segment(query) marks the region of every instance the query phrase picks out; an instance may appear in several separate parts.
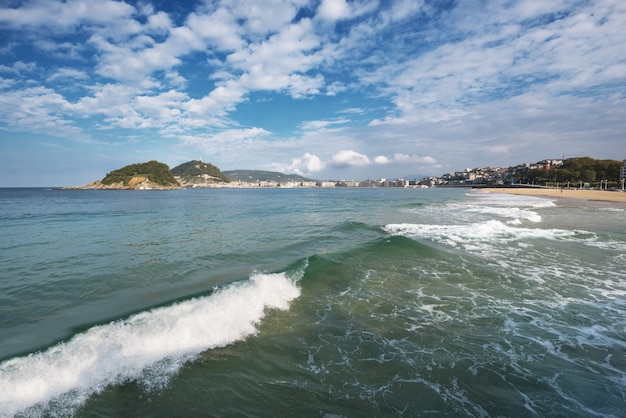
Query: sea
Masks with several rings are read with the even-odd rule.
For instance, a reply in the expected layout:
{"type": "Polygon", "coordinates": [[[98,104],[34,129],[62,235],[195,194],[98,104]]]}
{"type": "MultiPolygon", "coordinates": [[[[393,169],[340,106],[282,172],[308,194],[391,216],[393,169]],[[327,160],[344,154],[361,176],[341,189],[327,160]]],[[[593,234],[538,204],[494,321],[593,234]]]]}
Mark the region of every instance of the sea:
{"type": "Polygon", "coordinates": [[[509,195],[469,189],[335,188],[198,189],[159,191],[68,190],[0,188],[0,417],[617,417],[626,417],[626,204],[509,195]]]}

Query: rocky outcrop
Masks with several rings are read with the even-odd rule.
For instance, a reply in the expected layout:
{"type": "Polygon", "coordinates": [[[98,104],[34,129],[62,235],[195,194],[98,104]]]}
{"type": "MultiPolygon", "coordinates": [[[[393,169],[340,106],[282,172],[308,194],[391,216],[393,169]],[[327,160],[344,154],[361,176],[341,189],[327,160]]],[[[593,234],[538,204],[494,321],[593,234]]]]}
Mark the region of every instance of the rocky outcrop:
{"type": "Polygon", "coordinates": [[[163,186],[145,179],[136,181],[132,179],[127,186],[123,182],[119,182],[108,184],[103,184],[101,179],[82,186],[78,186],[64,187],[65,190],[170,190],[181,189],[181,186],[163,186]]]}

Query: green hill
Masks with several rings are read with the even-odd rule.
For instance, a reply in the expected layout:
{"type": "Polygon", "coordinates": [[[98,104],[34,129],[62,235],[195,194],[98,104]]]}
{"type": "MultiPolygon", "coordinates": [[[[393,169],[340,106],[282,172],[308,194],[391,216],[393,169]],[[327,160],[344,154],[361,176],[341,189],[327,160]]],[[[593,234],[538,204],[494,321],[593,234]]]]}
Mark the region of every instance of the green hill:
{"type": "Polygon", "coordinates": [[[167,165],[153,160],[146,163],[132,164],[110,172],[105,177],[101,182],[104,185],[111,185],[122,182],[124,186],[133,186],[146,180],[161,186],[170,187],[179,187],[178,182],[171,173],[167,165]]]}
{"type": "Polygon", "coordinates": [[[620,169],[623,163],[622,161],[614,160],[600,160],[588,157],[577,157],[563,160],[562,165],[548,168],[550,169],[538,168],[531,169],[517,168],[508,168],[514,173],[510,176],[518,182],[534,183],[541,184],[547,182],[569,182],[573,183],[582,182],[587,182],[594,184],[602,180],[606,180],[617,183],[620,178],[620,169]]]}
{"type": "Polygon", "coordinates": [[[232,181],[254,182],[263,181],[279,183],[296,182],[312,182],[316,180],[306,178],[302,176],[293,174],[286,174],[278,172],[255,170],[233,170],[231,171],[224,171],[224,174],[231,178],[232,181]]]}
{"type": "Polygon", "coordinates": [[[207,163],[197,160],[193,160],[172,168],[171,173],[175,176],[180,177],[182,183],[189,183],[193,184],[206,183],[227,183],[231,181],[228,177],[221,172],[219,168],[209,163],[207,163]]]}

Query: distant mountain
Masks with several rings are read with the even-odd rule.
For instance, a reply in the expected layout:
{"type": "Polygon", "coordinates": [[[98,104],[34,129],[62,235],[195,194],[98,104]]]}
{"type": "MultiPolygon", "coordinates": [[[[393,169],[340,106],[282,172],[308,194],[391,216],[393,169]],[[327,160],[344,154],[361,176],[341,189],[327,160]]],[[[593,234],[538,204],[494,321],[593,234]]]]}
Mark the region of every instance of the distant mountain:
{"type": "Polygon", "coordinates": [[[205,184],[228,183],[232,180],[222,173],[220,169],[214,165],[197,160],[192,160],[173,168],[171,172],[174,176],[178,177],[182,186],[189,186],[205,184]]]}
{"type": "Polygon", "coordinates": [[[233,181],[254,182],[262,181],[279,183],[296,182],[312,182],[316,180],[303,177],[303,176],[292,174],[286,174],[278,172],[255,170],[232,170],[222,172],[233,181]]]}

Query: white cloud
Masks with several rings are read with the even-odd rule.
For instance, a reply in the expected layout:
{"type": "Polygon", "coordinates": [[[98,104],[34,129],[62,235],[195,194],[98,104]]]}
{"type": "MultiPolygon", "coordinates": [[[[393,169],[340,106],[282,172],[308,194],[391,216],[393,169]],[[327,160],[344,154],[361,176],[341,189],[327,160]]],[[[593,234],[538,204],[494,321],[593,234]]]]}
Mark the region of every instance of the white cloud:
{"type": "Polygon", "coordinates": [[[155,125],[152,126],[160,126],[164,124],[176,122],[180,119],[182,113],[180,109],[182,102],[187,99],[186,95],[175,90],[171,90],[160,94],[152,96],[139,96],[134,99],[134,106],[138,112],[145,116],[147,123],[155,125]]]}
{"type": "Polygon", "coordinates": [[[532,18],[543,14],[552,13],[557,13],[568,5],[562,0],[553,0],[549,2],[540,2],[533,0],[522,0],[515,3],[511,11],[512,15],[524,19],[532,18]]]}
{"type": "Polygon", "coordinates": [[[336,95],[346,91],[349,89],[342,83],[336,81],[326,86],[326,95],[331,96],[336,96],[336,95]]]}
{"type": "Polygon", "coordinates": [[[341,150],[331,157],[331,161],[333,166],[337,167],[360,166],[364,166],[370,164],[370,161],[368,157],[352,150],[341,150]]]}
{"type": "Polygon", "coordinates": [[[610,2],[611,13],[603,12],[600,4],[585,5],[576,13],[564,13],[572,4],[561,2],[539,3],[528,1],[517,3],[518,14],[503,5],[478,10],[470,5],[460,5],[450,13],[449,35],[451,39],[409,59],[385,50],[388,63],[361,75],[363,82],[389,86],[383,91],[393,97],[397,112],[389,116],[384,122],[438,121],[457,119],[466,115],[473,105],[489,101],[497,101],[529,91],[536,87],[550,90],[555,94],[576,94],[583,88],[623,83],[626,74],[601,70],[611,68],[610,63],[622,61],[619,51],[623,44],[623,36],[617,35],[619,28],[626,24],[626,5],[610,2]],[[542,25],[528,25],[535,19],[543,19],[549,22],[542,25]],[[475,32],[468,37],[465,30],[475,32]],[[557,13],[553,16],[544,16],[545,13],[557,13]]]}
{"type": "Polygon", "coordinates": [[[80,130],[68,116],[72,111],[73,105],[67,101],[64,97],[53,90],[43,87],[35,87],[13,92],[4,92],[0,98],[0,113],[10,129],[21,131],[51,134],[72,139],[83,142],[90,142],[88,136],[83,134],[80,130]]]}
{"type": "MultiPolygon", "coordinates": [[[[162,128],[167,134],[180,133],[203,126],[228,126],[228,114],[246,99],[250,91],[286,91],[296,99],[322,94],[326,80],[318,70],[332,49],[326,50],[310,18],[292,21],[304,1],[267,0],[254,6],[225,2],[205,10],[199,9],[189,14],[184,26],[175,27],[168,15],[147,4],[134,7],[105,0],[84,4],[77,0],[65,2],[33,2],[23,8],[11,9],[12,25],[34,27],[42,23],[43,16],[59,14],[59,20],[53,23],[54,29],[63,32],[73,25],[84,24],[83,32],[96,64],[92,70],[110,83],[84,86],[94,94],[78,98],[70,110],[76,114],[104,117],[96,126],[100,129],[119,127],[129,129],[162,128]],[[214,59],[216,72],[208,75],[222,79],[213,90],[200,97],[194,92],[192,99],[184,92],[176,92],[171,88],[186,88],[188,79],[178,70],[188,54],[215,47],[231,53],[225,58],[214,59]],[[140,15],[145,16],[145,24],[134,18],[140,15]],[[173,101],[163,99],[169,95],[178,97],[173,101]],[[165,75],[157,77],[159,71],[165,75]]],[[[38,45],[50,53],[76,58],[83,52],[77,43],[38,40],[38,45]]],[[[85,80],[89,73],[81,69],[66,67],[57,70],[47,78],[47,82],[59,82],[69,78],[85,80]]],[[[351,16],[363,13],[373,3],[351,3],[348,8],[351,16]]],[[[335,82],[325,92],[333,95],[346,89],[341,83],[335,82]]],[[[14,82],[4,81],[3,86],[11,86],[14,82]]]]}
{"type": "Polygon", "coordinates": [[[173,26],[172,21],[166,13],[162,12],[161,11],[153,14],[151,10],[148,14],[148,21],[146,27],[148,32],[163,33],[167,33],[173,26]]]}
{"type": "Polygon", "coordinates": [[[365,113],[365,109],[358,107],[355,107],[351,108],[344,109],[339,113],[352,114],[361,114],[365,113]]]}
{"type": "Polygon", "coordinates": [[[91,42],[101,53],[97,69],[97,73],[103,77],[125,82],[142,80],[157,71],[168,71],[181,63],[180,56],[187,54],[194,48],[200,48],[201,44],[190,30],[186,28],[176,28],[171,32],[171,36],[163,43],[153,44],[151,38],[146,36],[133,39],[140,45],[128,44],[115,44],[101,36],[92,36],[91,42]]]}
{"type": "Polygon", "coordinates": [[[80,62],[84,60],[83,54],[85,53],[88,48],[86,43],[82,42],[59,42],[53,39],[38,39],[32,43],[36,48],[54,57],[65,60],[70,60],[76,62],[80,62]]]}
{"type": "Polygon", "coordinates": [[[389,158],[383,155],[380,155],[374,158],[374,162],[377,164],[389,164],[393,163],[398,164],[424,164],[433,165],[438,162],[433,158],[428,156],[420,157],[414,154],[410,155],[402,153],[395,153],[393,157],[389,158]]]}
{"type": "Polygon", "coordinates": [[[326,166],[317,155],[306,152],[302,157],[293,158],[290,164],[272,163],[271,167],[275,170],[286,173],[291,173],[306,176],[322,171],[326,166]]]}
{"type": "Polygon", "coordinates": [[[350,10],[348,4],[345,0],[323,0],[318,10],[318,14],[321,18],[329,20],[337,20],[348,17],[350,14],[350,10]]]}
{"type": "Polygon", "coordinates": [[[5,79],[0,77],[0,90],[8,89],[15,85],[15,81],[11,79],[5,79]]]}
{"type": "Polygon", "coordinates": [[[210,155],[224,153],[245,146],[247,142],[269,135],[270,133],[263,128],[256,128],[238,129],[232,129],[224,130],[214,134],[193,136],[189,135],[180,136],[183,144],[188,145],[201,150],[210,155]]]}
{"type": "Polygon", "coordinates": [[[318,73],[307,75],[308,71],[316,67],[322,62],[322,57],[315,52],[320,45],[320,40],[313,30],[312,24],[309,19],[303,19],[297,23],[288,25],[279,32],[273,35],[269,39],[256,43],[251,43],[247,48],[234,52],[228,56],[227,63],[236,69],[244,72],[239,79],[241,84],[251,90],[288,90],[295,98],[311,94],[318,94],[324,83],[324,77],[318,73]]]}
{"type": "Polygon", "coordinates": [[[107,116],[129,116],[137,113],[131,106],[133,97],[140,94],[140,90],[132,89],[127,86],[119,84],[108,84],[101,86],[94,86],[94,91],[92,96],[81,98],[73,107],[74,110],[84,115],[95,115],[99,114],[107,116]]]}
{"type": "Polygon", "coordinates": [[[18,75],[22,75],[26,73],[30,73],[36,70],[38,66],[33,62],[27,62],[17,61],[10,66],[4,65],[0,65],[0,72],[12,73],[18,75]]]}
{"type": "Polygon", "coordinates": [[[438,163],[436,159],[432,157],[428,156],[424,156],[426,157],[422,157],[419,161],[423,163],[428,164],[434,165],[438,163]]]}
{"type": "Polygon", "coordinates": [[[249,37],[265,37],[267,34],[279,31],[293,21],[300,8],[308,5],[309,0],[259,0],[252,2],[248,2],[236,1],[228,2],[228,6],[234,16],[242,22],[243,29],[249,37]]]}
{"type": "Polygon", "coordinates": [[[211,14],[204,14],[194,13],[190,14],[187,23],[190,29],[212,46],[224,51],[231,51],[238,50],[245,45],[244,41],[241,37],[239,28],[235,21],[235,16],[233,16],[225,9],[220,9],[211,14]]]}
{"type": "Polygon", "coordinates": [[[300,126],[300,129],[307,131],[315,131],[324,130],[335,125],[342,125],[348,123],[350,119],[340,118],[329,120],[321,120],[303,121],[300,126]]]}
{"type": "Polygon", "coordinates": [[[311,155],[313,154],[306,153],[303,158],[304,161],[306,161],[306,169],[308,173],[313,173],[318,172],[324,169],[326,164],[322,162],[316,155],[311,155]]]}
{"type": "Polygon", "coordinates": [[[235,105],[243,101],[246,91],[235,81],[230,80],[220,85],[219,85],[207,95],[200,99],[192,99],[184,104],[184,109],[194,118],[204,118],[215,121],[219,118],[224,118],[230,110],[234,109],[235,105]]]}
{"type": "Polygon", "coordinates": [[[370,1],[358,0],[349,2],[345,0],[323,0],[318,9],[318,17],[324,20],[333,22],[338,20],[347,19],[351,19],[357,17],[373,10],[378,6],[378,1],[370,1]]]}
{"type": "Polygon", "coordinates": [[[110,23],[130,17],[134,11],[133,7],[123,2],[113,1],[94,1],[72,0],[64,1],[37,0],[26,3],[21,8],[0,8],[0,22],[10,26],[40,26],[62,28],[66,30],[72,30],[81,22],[97,23],[99,24],[110,23]]]}
{"type": "Polygon", "coordinates": [[[401,0],[391,3],[390,9],[380,14],[382,15],[381,20],[387,23],[400,21],[410,17],[424,8],[424,0],[401,0]]]}
{"type": "Polygon", "coordinates": [[[89,77],[87,73],[83,71],[71,68],[60,68],[52,75],[47,78],[48,83],[49,82],[61,80],[87,80],[89,77]]]}

